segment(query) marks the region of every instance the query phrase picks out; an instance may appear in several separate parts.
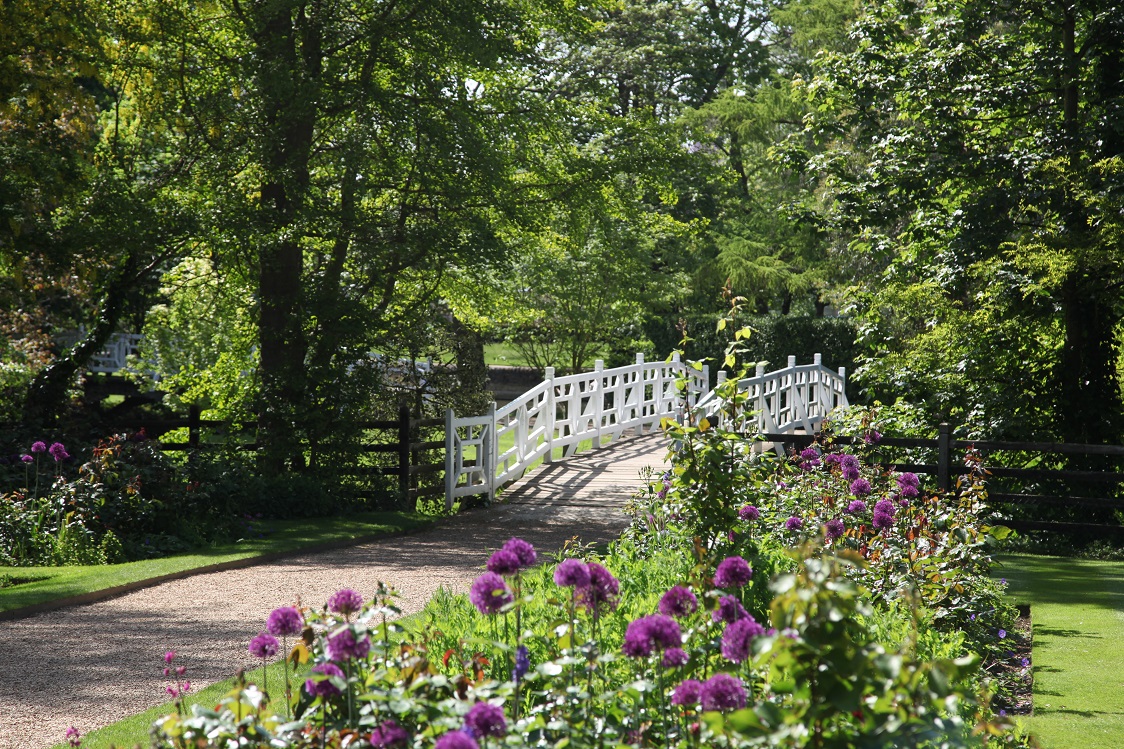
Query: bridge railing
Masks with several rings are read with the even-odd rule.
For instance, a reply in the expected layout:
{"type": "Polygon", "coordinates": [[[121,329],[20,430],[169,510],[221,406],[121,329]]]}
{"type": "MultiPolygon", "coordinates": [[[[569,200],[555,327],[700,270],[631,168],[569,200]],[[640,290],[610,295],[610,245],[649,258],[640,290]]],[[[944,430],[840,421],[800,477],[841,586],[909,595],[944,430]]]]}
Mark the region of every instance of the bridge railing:
{"type": "MultiPolygon", "coordinates": [[[[737,389],[748,396],[747,408],[739,423],[731,426],[740,430],[764,433],[791,433],[800,428],[809,435],[818,429],[831,410],[849,405],[845,390],[846,370],[842,367],[834,371],[823,365],[821,354],[815,354],[811,364],[797,366],[794,355],[789,357],[786,368],[766,373],[763,365],[758,365],[754,375],[738,381],[737,389]]],[[[712,420],[724,418],[715,393],[711,392],[699,401],[694,410],[700,418],[704,416],[712,420]]],[[[719,383],[726,381],[726,373],[722,370],[718,374],[719,383]]]]}
{"type": "Polygon", "coordinates": [[[646,362],[642,354],[637,354],[635,364],[605,370],[601,361],[596,362],[594,371],[556,377],[552,368],[546,369],[544,381],[513,401],[482,416],[458,417],[450,408],[446,417],[446,503],[449,508],[460,497],[485,494],[493,498],[497,489],[521,476],[535,461],[553,462],[555,449],[562,449],[561,460],[574,455],[582,442],[590,441],[594,450],[619,437],[625,430],[650,431],[665,417],[678,418],[685,407],[691,408],[708,392],[709,371],[706,365],[698,369],[684,364],[676,353],[670,361],[646,362]],[[676,385],[685,374],[687,383],[686,404],[676,385]]]}

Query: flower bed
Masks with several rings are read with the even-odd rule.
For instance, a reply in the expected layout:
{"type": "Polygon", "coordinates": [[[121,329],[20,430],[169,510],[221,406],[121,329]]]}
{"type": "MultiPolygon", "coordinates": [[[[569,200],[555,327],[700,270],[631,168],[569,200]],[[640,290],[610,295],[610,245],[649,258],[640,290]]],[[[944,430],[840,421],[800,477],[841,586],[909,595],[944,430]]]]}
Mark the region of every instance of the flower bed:
{"type": "Polygon", "coordinates": [[[370,601],[353,591],[338,592],[321,611],[279,609],[249,647],[264,663],[278,653],[314,666],[307,679],[270,685],[243,682],[215,707],[185,704],[155,725],[158,746],[415,747],[458,749],[493,746],[779,746],[787,747],[1024,745],[1001,712],[1014,614],[987,576],[989,547],[1004,531],[987,526],[978,476],[953,497],[928,493],[911,474],[889,474],[863,465],[860,459],[819,447],[780,464],[754,455],[738,437],[704,425],[683,428],[677,468],[635,501],[633,526],[602,555],[572,544],[553,562],[541,565],[530,545],[515,538],[492,555],[467,597],[442,594],[404,628],[396,624],[392,590],[381,588],[370,601]],[[293,649],[275,637],[299,639],[293,649]]]}

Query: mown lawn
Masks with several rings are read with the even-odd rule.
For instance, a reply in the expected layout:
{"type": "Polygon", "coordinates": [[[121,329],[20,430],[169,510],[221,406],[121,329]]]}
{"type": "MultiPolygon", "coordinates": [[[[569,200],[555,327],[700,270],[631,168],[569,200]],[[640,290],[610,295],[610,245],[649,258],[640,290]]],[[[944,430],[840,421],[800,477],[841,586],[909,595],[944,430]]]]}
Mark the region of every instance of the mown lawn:
{"type": "Polygon", "coordinates": [[[1030,604],[1033,627],[1034,712],[1024,723],[1046,749],[1118,749],[1124,746],[1124,650],[1120,646],[1124,639],[1124,562],[1106,562],[1026,555],[1002,555],[995,575],[1007,578],[1010,595],[1016,603],[1030,604]]]}
{"type": "Polygon", "coordinates": [[[0,588],[0,612],[51,602],[196,569],[252,558],[348,543],[427,527],[433,518],[404,512],[367,512],[340,517],[277,521],[262,521],[255,525],[255,532],[261,535],[191,553],[113,565],[56,567],[0,567],[0,577],[33,578],[34,582],[0,588]]]}

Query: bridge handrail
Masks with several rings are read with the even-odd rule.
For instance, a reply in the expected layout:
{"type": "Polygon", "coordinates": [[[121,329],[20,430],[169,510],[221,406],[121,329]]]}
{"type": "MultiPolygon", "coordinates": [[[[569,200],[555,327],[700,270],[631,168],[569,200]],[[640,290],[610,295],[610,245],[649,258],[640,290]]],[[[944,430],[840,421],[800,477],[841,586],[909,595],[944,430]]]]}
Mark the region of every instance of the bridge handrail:
{"type": "Polygon", "coordinates": [[[679,417],[684,407],[676,384],[684,374],[687,378],[687,407],[693,407],[709,388],[709,369],[705,365],[699,369],[684,364],[676,353],[670,361],[646,362],[643,354],[637,354],[635,364],[607,369],[597,360],[593,371],[556,377],[553,368],[547,368],[543,382],[497,410],[494,403],[486,416],[459,417],[449,408],[446,417],[446,506],[451,509],[456,498],[486,493],[493,498],[497,489],[521,476],[535,461],[553,462],[555,448],[563,448],[562,460],[574,456],[582,442],[590,440],[595,450],[603,446],[604,439],[615,440],[627,429],[650,432],[664,417],[679,417]],[[508,433],[514,435],[513,445],[500,453],[498,445],[508,433]]]}
{"type": "MultiPolygon", "coordinates": [[[[786,368],[766,373],[763,365],[758,365],[754,375],[738,382],[737,389],[749,395],[753,407],[735,428],[774,433],[790,433],[799,427],[809,434],[813,433],[832,410],[849,405],[845,390],[846,382],[846,370],[843,366],[834,371],[823,365],[821,355],[816,353],[811,364],[797,365],[794,356],[789,356],[786,368]]],[[[719,410],[715,393],[710,392],[696,404],[695,411],[699,416],[714,419],[724,418],[719,410]]],[[[726,381],[726,373],[722,370],[718,374],[719,383],[726,381]]]]}

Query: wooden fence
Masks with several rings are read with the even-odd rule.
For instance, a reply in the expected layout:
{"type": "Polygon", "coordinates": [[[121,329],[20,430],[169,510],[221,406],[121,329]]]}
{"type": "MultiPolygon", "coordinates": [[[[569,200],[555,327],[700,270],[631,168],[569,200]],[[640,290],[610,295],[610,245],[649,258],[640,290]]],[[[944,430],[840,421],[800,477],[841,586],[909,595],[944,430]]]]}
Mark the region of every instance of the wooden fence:
{"type": "MultiPolygon", "coordinates": [[[[360,465],[339,469],[339,475],[349,477],[387,476],[397,479],[397,491],[400,498],[406,503],[419,498],[444,494],[445,490],[441,475],[445,469],[444,455],[445,441],[443,434],[445,418],[415,419],[407,406],[401,406],[396,420],[367,420],[354,425],[360,430],[384,434],[387,439],[359,444],[359,453],[369,455],[387,455],[390,459],[381,465],[360,465]],[[420,439],[420,434],[441,428],[442,438],[429,440],[420,439]],[[433,481],[422,481],[426,476],[434,476],[433,481]],[[432,456],[433,451],[440,451],[440,455],[432,456]]],[[[156,438],[176,429],[187,429],[187,440],[182,442],[160,442],[157,447],[162,451],[192,453],[229,449],[253,451],[258,448],[257,442],[237,439],[238,434],[252,434],[256,429],[256,422],[231,422],[201,418],[200,408],[192,405],[186,417],[155,420],[139,420],[126,426],[129,431],[144,430],[149,437],[156,438]],[[204,431],[211,431],[216,438],[205,439],[204,431]]],[[[357,489],[354,493],[360,496],[375,496],[376,491],[357,489]]]]}
{"type": "MultiPolygon", "coordinates": [[[[1069,492],[1062,493],[995,491],[997,485],[1026,482],[1036,485],[1065,482],[1086,489],[1101,489],[1100,494],[1117,495],[1116,488],[1124,482],[1124,474],[1111,465],[1102,469],[1041,467],[1042,462],[1052,456],[1078,456],[1088,458],[1099,456],[1109,462],[1119,463],[1124,456],[1124,446],[1068,443],[958,440],[952,438],[950,424],[941,423],[936,439],[882,437],[876,448],[924,449],[935,455],[935,461],[926,463],[880,462],[883,467],[935,476],[938,489],[947,491],[954,486],[954,477],[967,473],[962,453],[973,448],[985,456],[984,465],[990,475],[988,498],[992,504],[1025,508],[1046,506],[1124,510],[1124,496],[1075,496],[1069,492]],[[1013,467],[993,464],[985,458],[996,453],[1026,453],[1032,456],[1026,462],[1034,466],[1013,467]]],[[[1005,523],[1016,530],[1046,530],[1089,533],[1097,535],[1124,535],[1124,526],[1117,524],[1069,522],[1017,519],[1005,523]]],[[[765,433],[761,435],[766,441],[803,448],[819,439],[819,435],[780,433],[765,433]]],[[[833,436],[833,442],[844,445],[862,442],[862,438],[833,436]]]]}

